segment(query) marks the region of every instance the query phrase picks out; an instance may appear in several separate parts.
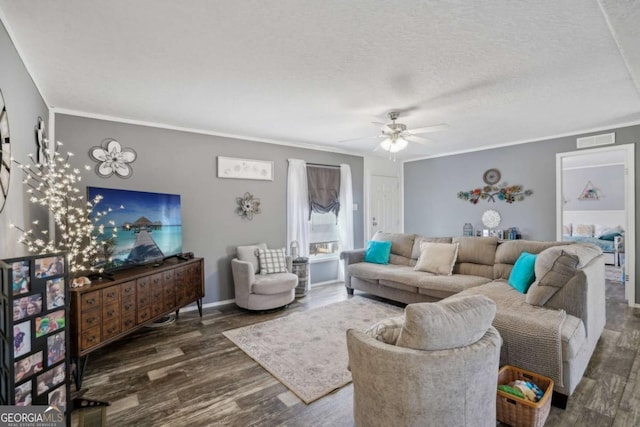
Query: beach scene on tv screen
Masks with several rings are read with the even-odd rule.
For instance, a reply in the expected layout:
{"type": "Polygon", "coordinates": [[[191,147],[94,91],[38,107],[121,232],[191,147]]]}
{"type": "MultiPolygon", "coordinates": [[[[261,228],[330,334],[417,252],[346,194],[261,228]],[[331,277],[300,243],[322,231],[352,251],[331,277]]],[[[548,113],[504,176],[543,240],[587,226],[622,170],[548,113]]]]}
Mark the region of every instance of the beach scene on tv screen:
{"type": "Polygon", "coordinates": [[[100,195],[104,198],[94,207],[92,217],[97,218],[97,213],[112,209],[108,214],[100,218],[96,225],[105,224],[105,234],[100,237],[102,244],[103,251],[98,258],[95,265],[107,268],[114,268],[159,260],[182,252],[181,204],[179,195],[88,187],[88,199],[92,200],[96,195],[100,195]],[[109,221],[114,221],[118,230],[116,238],[111,237],[109,221]]]}

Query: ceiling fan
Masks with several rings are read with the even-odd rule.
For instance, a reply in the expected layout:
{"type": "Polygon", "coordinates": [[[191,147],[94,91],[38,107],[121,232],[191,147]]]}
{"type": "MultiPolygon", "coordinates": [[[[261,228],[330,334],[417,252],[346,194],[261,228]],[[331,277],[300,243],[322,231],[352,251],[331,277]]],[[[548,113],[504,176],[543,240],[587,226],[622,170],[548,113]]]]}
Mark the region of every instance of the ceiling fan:
{"type": "MultiPolygon", "coordinates": [[[[400,123],[395,123],[401,113],[392,110],[388,115],[392,122],[388,124],[377,122],[372,123],[381,127],[381,134],[376,137],[383,139],[379,145],[374,151],[381,149],[390,153],[396,153],[406,148],[410,142],[426,145],[431,140],[417,135],[443,130],[449,127],[445,124],[440,124],[411,129],[407,129],[407,125],[400,123]]],[[[367,136],[339,141],[341,143],[374,138],[367,136]]]]}

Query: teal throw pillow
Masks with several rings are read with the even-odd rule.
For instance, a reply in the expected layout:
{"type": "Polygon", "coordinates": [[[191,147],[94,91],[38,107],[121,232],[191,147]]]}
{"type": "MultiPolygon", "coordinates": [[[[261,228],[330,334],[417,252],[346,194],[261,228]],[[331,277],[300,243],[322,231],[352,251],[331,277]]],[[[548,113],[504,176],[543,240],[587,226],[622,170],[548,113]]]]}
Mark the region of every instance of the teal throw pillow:
{"type": "Polygon", "coordinates": [[[617,232],[613,232],[611,233],[605,234],[599,237],[600,240],[610,241],[614,241],[616,236],[621,236],[621,233],[617,232]]]}
{"type": "Polygon", "coordinates": [[[391,241],[368,241],[364,259],[365,262],[380,264],[388,264],[389,262],[392,243],[391,241]]]}
{"type": "Polygon", "coordinates": [[[514,265],[508,280],[509,285],[520,292],[526,294],[530,286],[535,280],[535,273],[534,268],[537,255],[526,252],[522,252],[514,265]]]}

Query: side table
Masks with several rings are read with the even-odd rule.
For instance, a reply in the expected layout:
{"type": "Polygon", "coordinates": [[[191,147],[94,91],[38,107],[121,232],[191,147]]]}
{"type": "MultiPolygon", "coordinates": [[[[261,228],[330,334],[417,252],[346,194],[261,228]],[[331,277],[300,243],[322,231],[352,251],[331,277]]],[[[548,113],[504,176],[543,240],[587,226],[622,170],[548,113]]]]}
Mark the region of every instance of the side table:
{"type": "Polygon", "coordinates": [[[292,272],[298,276],[298,284],[295,290],[295,296],[298,297],[304,296],[308,293],[309,289],[309,278],[310,274],[309,267],[309,262],[308,258],[304,257],[297,257],[292,262],[292,272]]]}

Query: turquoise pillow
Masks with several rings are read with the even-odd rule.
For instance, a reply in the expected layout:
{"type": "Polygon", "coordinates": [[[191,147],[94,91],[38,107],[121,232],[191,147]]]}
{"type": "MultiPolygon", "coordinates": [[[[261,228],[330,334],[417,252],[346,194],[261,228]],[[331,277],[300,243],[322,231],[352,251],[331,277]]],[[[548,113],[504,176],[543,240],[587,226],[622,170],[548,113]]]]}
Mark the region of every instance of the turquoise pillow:
{"type": "Polygon", "coordinates": [[[621,233],[617,232],[613,232],[611,233],[605,234],[599,237],[600,240],[613,241],[615,240],[615,237],[620,236],[621,236],[621,233]]]}
{"type": "Polygon", "coordinates": [[[391,241],[368,241],[364,259],[365,262],[380,264],[388,264],[389,262],[392,243],[391,241]]]}
{"type": "Polygon", "coordinates": [[[535,279],[535,275],[534,268],[537,255],[526,252],[522,252],[514,265],[508,280],[509,285],[520,292],[526,294],[529,288],[535,279]]]}

